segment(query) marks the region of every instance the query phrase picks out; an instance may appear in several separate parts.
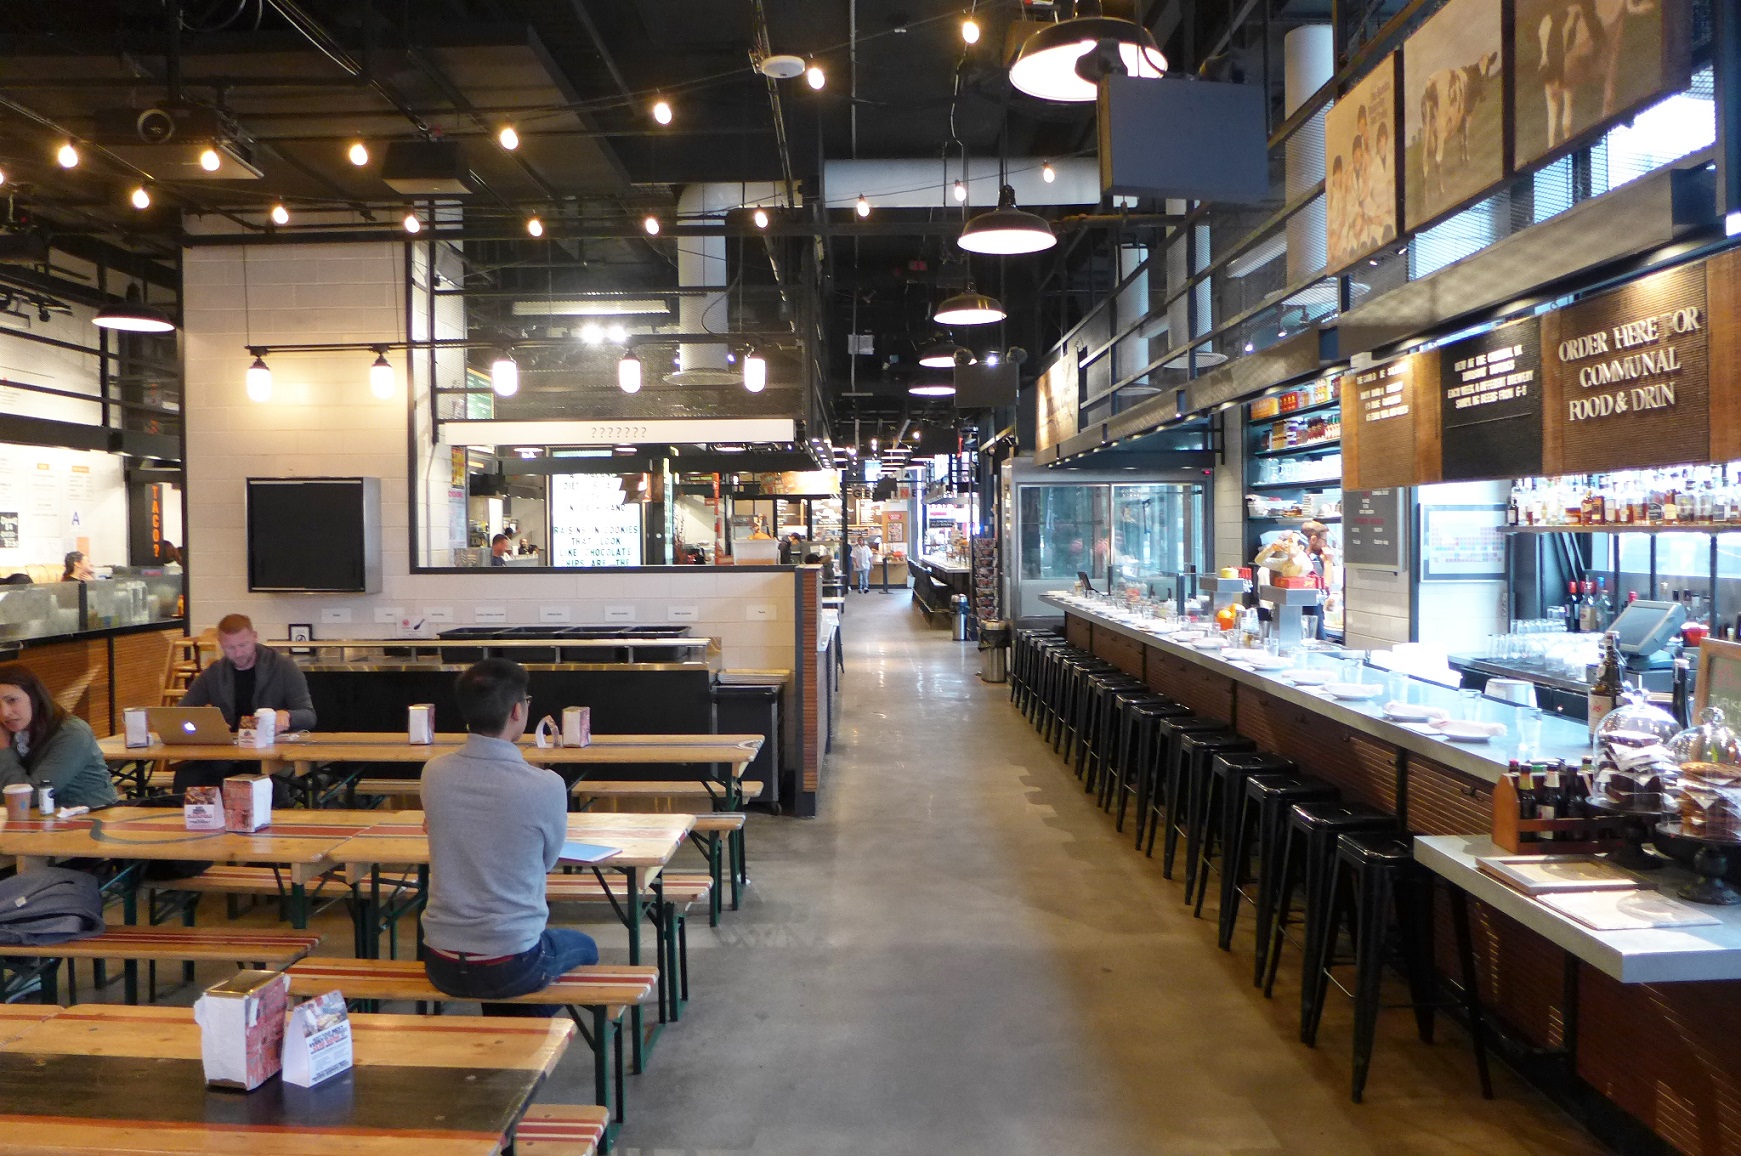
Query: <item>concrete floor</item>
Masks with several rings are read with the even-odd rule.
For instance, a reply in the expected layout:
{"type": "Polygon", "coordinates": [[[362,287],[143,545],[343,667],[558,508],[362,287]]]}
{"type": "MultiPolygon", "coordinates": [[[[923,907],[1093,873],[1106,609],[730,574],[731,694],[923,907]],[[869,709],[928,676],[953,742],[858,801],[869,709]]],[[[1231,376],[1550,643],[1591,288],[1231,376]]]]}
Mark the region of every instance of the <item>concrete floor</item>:
{"type": "MultiPolygon", "coordinates": [[[[1049,1156],[1090,1153],[1189,1156],[1599,1153],[1604,1150],[1501,1065],[1495,1068],[1496,1100],[1479,1099],[1467,1037],[1447,1022],[1433,1048],[1419,1044],[1406,1011],[1384,1013],[1365,1105],[1348,1102],[1350,1018],[1346,999],[1333,991],[1316,1051],[1297,1042],[1298,954],[1289,949],[1273,1002],[1252,989],[1250,918],[1230,955],[1216,950],[1213,919],[1194,920],[1157,864],[1134,851],[1007,700],[1007,687],[982,684],[977,649],[924,626],[904,592],[850,596],[846,617],[845,705],[816,820],[754,816],[748,829],[752,882],[743,908],[710,932],[703,913],[691,916],[692,1000],[681,1022],[665,1032],[644,1075],[630,1077],[623,1156],[1049,1156]]],[[[591,1100],[590,1055],[576,1045],[540,1098],[575,1103],[591,1100]]],[[[317,919],[329,953],[349,951],[349,922],[334,909],[317,919]]],[[[229,971],[214,965],[164,999],[182,1004],[229,971]]],[[[593,927],[607,959],[622,959],[621,927],[593,927]]],[[[118,985],[83,998],[119,1000],[118,985]]],[[[246,918],[270,924],[270,907],[246,918]]]]}

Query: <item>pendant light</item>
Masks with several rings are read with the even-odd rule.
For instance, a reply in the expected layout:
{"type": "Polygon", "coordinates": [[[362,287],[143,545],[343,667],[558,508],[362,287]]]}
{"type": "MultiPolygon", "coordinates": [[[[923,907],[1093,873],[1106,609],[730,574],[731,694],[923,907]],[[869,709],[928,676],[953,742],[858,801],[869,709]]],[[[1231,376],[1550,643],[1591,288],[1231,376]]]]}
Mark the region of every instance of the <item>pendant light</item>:
{"type": "Polygon", "coordinates": [[[1012,255],[1039,252],[1054,246],[1057,241],[1049,225],[1042,217],[1017,209],[1013,187],[1004,183],[1000,191],[998,208],[974,218],[965,227],[958,242],[962,248],[974,253],[998,255],[1012,255]]]}
{"type": "Polygon", "coordinates": [[[369,370],[369,383],[372,394],[377,398],[385,400],[392,397],[396,383],[394,371],[385,354],[385,348],[377,348],[377,356],[369,370]]]}
{"type": "Polygon", "coordinates": [[[746,353],[743,363],[744,383],[747,392],[760,393],[765,389],[767,382],[767,364],[760,352],[752,349],[746,353]]]}
{"type": "Polygon", "coordinates": [[[1091,102],[1098,97],[1098,84],[1077,70],[1083,58],[1107,41],[1115,48],[1126,75],[1158,79],[1167,69],[1167,62],[1149,31],[1133,21],[1102,16],[1081,16],[1044,27],[1026,38],[1008,72],[1012,86],[1038,99],[1065,102],[1091,102]]]}
{"type": "Polygon", "coordinates": [[[638,393],[642,385],[642,363],[632,350],[624,352],[617,365],[617,377],[620,390],[627,394],[638,393]]]}
{"type": "Polygon", "coordinates": [[[956,387],[952,384],[937,382],[929,382],[921,384],[915,384],[909,387],[908,391],[911,396],[926,397],[947,397],[956,395],[956,387]]]}
{"type": "Polygon", "coordinates": [[[971,326],[1001,322],[1007,317],[1007,313],[999,302],[988,296],[971,289],[946,299],[938,306],[933,318],[937,324],[948,326],[971,326]]]}
{"type": "Polygon", "coordinates": [[[921,352],[918,365],[928,368],[955,368],[957,354],[963,351],[960,347],[948,342],[936,342],[921,352]]]}
{"type": "Polygon", "coordinates": [[[103,328],[132,332],[153,333],[172,332],[176,327],[165,313],[153,307],[137,303],[105,305],[93,318],[93,324],[103,328]]]}
{"type": "Polygon", "coordinates": [[[496,395],[506,397],[515,395],[519,388],[519,368],[517,362],[509,351],[503,350],[498,353],[491,366],[491,386],[496,395]]]}
{"type": "Polygon", "coordinates": [[[263,360],[264,349],[252,349],[255,358],[245,375],[245,386],[247,395],[253,402],[264,403],[271,399],[273,387],[271,370],[263,360]]]}

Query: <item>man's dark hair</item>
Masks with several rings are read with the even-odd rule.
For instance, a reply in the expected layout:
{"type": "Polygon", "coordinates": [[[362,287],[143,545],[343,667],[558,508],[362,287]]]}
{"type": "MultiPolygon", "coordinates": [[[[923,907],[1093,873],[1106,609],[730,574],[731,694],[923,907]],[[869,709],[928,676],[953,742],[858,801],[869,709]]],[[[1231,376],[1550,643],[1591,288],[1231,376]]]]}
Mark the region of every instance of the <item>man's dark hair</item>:
{"type": "Polygon", "coordinates": [[[497,544],[510,541],[508,535],[504,534],[497,534],[492,538],[491,543],[492,547],[497,544]]]}
{"type": "Polygon", "coordinates": [[[504,729],[514,705],[525,697],[529,682],[527,671],[519,663],[503,658],[489,658],[473,664],[456,678],[455,693],[460,712],[470,732],[494,736],[504,729]]]}

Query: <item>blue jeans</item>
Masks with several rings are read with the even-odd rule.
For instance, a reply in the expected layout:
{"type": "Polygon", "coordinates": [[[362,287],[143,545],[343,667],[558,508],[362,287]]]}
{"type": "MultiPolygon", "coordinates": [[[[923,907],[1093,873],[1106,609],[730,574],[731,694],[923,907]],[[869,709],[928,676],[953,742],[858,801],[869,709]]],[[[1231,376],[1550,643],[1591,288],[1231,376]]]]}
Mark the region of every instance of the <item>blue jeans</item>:
{"type": "Polygon", "coordinates": [[[862,593],[868,593],[870,582],[870,570],[868,569],[855,570],[855,574],[858,590],[862,593]]]}
{"type": "Polygon", "coordinates": [[[599,957],[594,939],[573,929],[547,928],[532,949],[501,961],[483,964],[455,960],[430,952],[425,962],[426,975],[437,989],[455,997],[480,1000],[484,1016],[553,1017],[563,1009],[556,1005],[514,1004],[496,1002],[540,991],[564,973],[578,966],[597,964],[599,957]]]}

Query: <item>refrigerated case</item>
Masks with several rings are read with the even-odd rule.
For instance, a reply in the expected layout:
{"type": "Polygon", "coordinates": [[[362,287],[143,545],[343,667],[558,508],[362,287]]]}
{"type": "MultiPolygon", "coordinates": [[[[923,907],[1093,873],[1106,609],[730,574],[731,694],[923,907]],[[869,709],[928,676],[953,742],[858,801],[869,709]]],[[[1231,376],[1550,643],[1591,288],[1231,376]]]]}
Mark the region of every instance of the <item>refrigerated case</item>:
{"type": "Polygon", "coordinates": [[[1163,593],[1183,570],[1203,570],[1209,529],[1202,476],[1183,471],[1133,482],[1129,473],[1111,474],[1040,468],[1020,459],[1005,464],[1001,499],[1005,505],[1005,608],[1021,621],[1056,617],[1056,612],[1039,600],[1043,593],[1071,588],[1080,573],[1088,573],[1098,589],[1106,590],[1110,581],[1151,585],[1163,593]]]}

